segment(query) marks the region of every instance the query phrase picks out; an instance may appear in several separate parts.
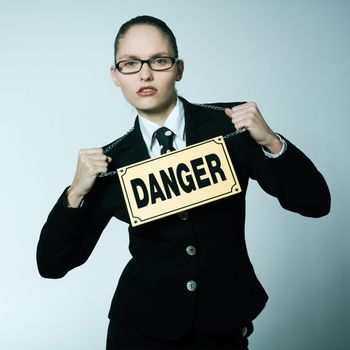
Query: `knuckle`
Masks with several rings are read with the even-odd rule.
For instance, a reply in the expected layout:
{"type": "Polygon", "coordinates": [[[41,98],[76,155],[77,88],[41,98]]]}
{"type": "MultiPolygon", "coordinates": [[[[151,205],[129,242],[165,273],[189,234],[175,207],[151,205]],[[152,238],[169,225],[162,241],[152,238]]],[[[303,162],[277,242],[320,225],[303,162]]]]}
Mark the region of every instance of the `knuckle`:
{"type": "Polygon", "coordinates": [[[86,154],[82,154],[80,158],[82,163],[84,164],[88,164],[89,159],[86,154]]]}
{"type": "Polygon", "coordinates": [[[88,170],[88,174],[92,176],[95,175],[95,169],[91,166],[90,166],[86,169],[88,170]]]}
{"type": "Polygon", "coordinates": [[[251,105],[250,107],[249,105],[248,111],[252,113],[254,113],[256,110],[255,106],[251,105]]]}

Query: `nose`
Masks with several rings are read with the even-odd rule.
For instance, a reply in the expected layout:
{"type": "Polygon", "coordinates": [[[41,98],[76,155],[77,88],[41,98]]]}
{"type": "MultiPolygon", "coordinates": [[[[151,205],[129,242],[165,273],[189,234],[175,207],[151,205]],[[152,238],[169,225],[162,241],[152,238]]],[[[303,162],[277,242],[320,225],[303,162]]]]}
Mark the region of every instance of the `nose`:
{"type": "Polygon", "coordinates": [[[139,72],[140,79],[144,81],[148,81],[153,80],[153,74],[151,68],[150,68],[148,63],[144,62],[142,66],[140,71],[139,72]]]}

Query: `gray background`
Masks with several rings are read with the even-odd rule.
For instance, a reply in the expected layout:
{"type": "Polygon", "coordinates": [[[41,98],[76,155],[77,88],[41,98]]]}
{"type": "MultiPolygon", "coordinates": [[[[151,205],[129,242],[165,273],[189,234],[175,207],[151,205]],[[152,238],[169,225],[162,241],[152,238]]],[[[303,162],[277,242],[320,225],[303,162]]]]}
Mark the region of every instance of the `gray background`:
{"type": "Polygon", "coordinates": [[[1,276],[0,299],[0,348],[6,350],[28,349],[39,350],[104,349],[107,323],[107,315],[111,298],[122,269],[129,258],[126,224],[112,220],[87,263],[60,280],[44,280],[36,271],[35,252],[39,233],[49,211],[65,186],[69,185],[74,173],[77,153],[80,148],[101,146],[117,138],[132,126],[135,113],[109,78],[108,70],[113,58],[112,48],[114,37],[121,23],[138,14],[152,14],[165,20],[177,36],[181,56],[186,62],[185,78],[178,85],[179,94],[194,102],[203,102],[252,100],[257,102],[262,113],[273,129],[281,133],[302,149],[314,162],[327,179],[333,196],[332,211],[329,216],[315,220],[284,211],[274,198],[268,196],[252,181],[248,194],[247,235],[248,249],[257,273],[270,297],[267,307],[255,322],[256,330],[250,339],[251,350],[349,349],[349,213],[348,209],[349,183],[349,94],[350,10],[349,1],[182,1],[43,1],[0,0],[0,57],[1,179],[0,262],[1,276]]]}

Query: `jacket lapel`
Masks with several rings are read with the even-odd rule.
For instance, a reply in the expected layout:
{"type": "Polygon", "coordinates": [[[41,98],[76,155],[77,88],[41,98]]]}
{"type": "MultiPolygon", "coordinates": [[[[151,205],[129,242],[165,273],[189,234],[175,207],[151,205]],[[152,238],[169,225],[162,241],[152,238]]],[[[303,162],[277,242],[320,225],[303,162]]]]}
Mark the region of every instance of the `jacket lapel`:
{"type": "Polygon", "coordinates": [[[122,167],[131,164],[150,158],[148,151],[141,132],[139,124],[138,118],[137,116],[134,124],[134,128],[129,135],[126,136],[115,149],[115,153],[116,161],[118,167],[122,167]]]}
{"type": "Polygon", "coordinates": [[[206,109],[190,103],[186,100],[180,96],[181,101],[183,102],[185,114],[186,141],[187,146],[221,135],[221,133],[218,129],[216,121],[217,117],[212,110],[206,109]]]}

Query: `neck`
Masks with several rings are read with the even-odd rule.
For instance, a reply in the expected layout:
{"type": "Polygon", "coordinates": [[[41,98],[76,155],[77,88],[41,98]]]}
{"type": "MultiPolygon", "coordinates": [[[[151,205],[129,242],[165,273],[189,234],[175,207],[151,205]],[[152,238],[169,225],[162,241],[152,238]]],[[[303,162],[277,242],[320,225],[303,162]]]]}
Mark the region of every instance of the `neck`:
{"type": "Polygon", "coordinates": [[[145,110],[137,110],[138,114],[145,118],[150,120],[158,124],[159,125],[163,125],[170,114],[176,105],[177,101],[177,97],[176,94],[171,102],[171,103],[166,106],[161,106],[157,109],[144,111],[145,110]]]}

